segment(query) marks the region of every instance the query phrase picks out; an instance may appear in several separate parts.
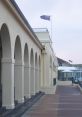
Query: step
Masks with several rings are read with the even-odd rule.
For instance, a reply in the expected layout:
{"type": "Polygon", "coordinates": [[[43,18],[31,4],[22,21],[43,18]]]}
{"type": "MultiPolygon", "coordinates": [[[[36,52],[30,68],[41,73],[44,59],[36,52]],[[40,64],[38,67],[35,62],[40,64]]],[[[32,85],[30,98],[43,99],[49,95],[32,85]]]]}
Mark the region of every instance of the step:
{"type": "Polygon", "coordinates": [[[17,104],[15,108],[16,109],[10,110],[6,110],[4,113],[2,110],[2,113],[0,113],[1,116],[4,117],[20,117],[24,112],[30,108],[31,108],[31,107],[34,103],[40,99],[40,97],[44,95],[44,93],[40,92],[39,93],[34,96],[33,96],[29,99],[25,100],[25,102],[21,104],[17,104]]]}

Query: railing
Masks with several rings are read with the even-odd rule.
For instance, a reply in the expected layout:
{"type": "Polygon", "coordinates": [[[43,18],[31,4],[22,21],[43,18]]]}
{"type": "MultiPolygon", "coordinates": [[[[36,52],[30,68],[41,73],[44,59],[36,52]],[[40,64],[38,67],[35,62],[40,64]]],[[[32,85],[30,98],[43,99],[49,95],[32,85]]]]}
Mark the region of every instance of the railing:
{"type": "Polygon", "coordinates": [[[78,83],[82,89],[82,81],[78,81],[78,83]]]}

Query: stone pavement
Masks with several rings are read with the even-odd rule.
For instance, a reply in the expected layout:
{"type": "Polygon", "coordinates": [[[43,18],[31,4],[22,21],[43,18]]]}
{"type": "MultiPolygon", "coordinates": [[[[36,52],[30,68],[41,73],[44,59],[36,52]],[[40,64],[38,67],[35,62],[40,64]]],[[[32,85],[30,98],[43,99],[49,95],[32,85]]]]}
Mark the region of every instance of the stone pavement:
{"type": "Polygon", "coordinates": [[[33,105],[31,109],[25,113],[24,114],[22,117],[82,117],[82,95],[77,87],[73,86],[58,86],[56,92],[56,94],[52,95],[46,95],[41,98],[37,103],[33,105]]]}

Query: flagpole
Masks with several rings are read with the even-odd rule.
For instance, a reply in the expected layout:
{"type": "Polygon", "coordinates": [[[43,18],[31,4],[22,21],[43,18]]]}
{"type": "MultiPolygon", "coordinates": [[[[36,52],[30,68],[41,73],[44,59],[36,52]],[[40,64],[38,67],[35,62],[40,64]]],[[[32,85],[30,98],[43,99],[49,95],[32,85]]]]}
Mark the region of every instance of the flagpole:
{"type": "Polygon", "coordinates": [[[40,18],[45,20],[50,21],[50,34],[49,32],[51,40],[52,42],[52,16],[50,15],[41,15],[40,18]]]}
{"type": "Polygon", "coordinates": [[[51,27],[51,42],[52,40],[52,16],[50,16],[50,20],[51,24],[50,23],[51,27]]]}

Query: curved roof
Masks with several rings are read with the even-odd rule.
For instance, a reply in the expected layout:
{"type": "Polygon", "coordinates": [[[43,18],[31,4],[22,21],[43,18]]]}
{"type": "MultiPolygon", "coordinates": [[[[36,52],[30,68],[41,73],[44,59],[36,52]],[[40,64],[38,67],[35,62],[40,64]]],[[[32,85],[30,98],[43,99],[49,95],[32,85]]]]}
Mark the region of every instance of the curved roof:
{"type": "Polygon", "coordinates": [[[57,68],[59,69],[58,70],[66,71],[70,71],[79,70],[75,67],[69,67],[65,66],[61,66],[57,68]]]}

